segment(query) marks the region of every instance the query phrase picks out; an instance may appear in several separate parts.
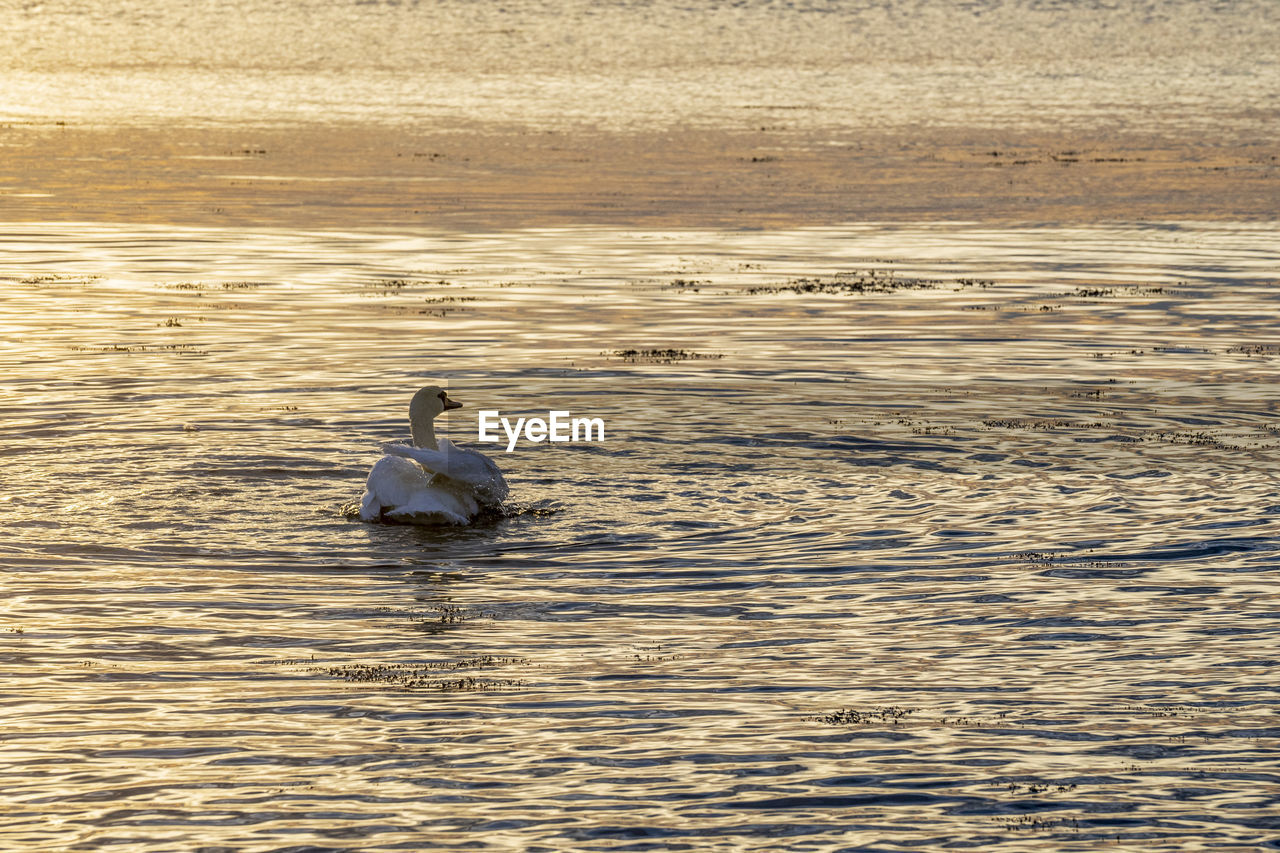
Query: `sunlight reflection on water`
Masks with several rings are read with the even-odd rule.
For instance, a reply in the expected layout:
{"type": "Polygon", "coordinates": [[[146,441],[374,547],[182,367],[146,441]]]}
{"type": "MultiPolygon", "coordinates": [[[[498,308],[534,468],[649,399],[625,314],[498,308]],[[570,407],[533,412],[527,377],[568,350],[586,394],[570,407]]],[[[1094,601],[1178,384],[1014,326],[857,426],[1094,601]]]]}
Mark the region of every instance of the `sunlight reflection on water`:
{"type": "Polygon", "coordinates": [[[1237,0],[1231,3],[1055,2],[973,0],[960,6],[935,0],[817,3],[585,2],[292,3],[273,0],[230,0],[216,6],[166,2],[117,2],[106,16],[75,3],[2,0],[0,9],[0,87],[7,93],[0,118],[11,121],[131,124],[341,122],[450,126],[474,122],[553,127],[734,127],[782,123],[793,127],[896,128],[991,126],[1054,129],[1075,123],[1132,131],[1212,132],[1217,139],[1269,134],[1277,76],[1277,7],[1266,0],[1237,0]]]}
{"type": "Polygon", "coordinates": [[[1277,759],[1272,642],[1276,485],[1275,225],[1202,225],[1057,228],[873,225],[746,234],[555,229],[478,236],[240,231],[58,224],[6,228],[0,325],[0,493],[10,534],[0,546],[5,588],[0,650],[9,679],[0,759],[12,806],[5,833],[24,845],[170,849],[194,837],[235,849],[451,844],[516,849],[611,849],[639,843],[718,849],[966,844],[1090,850],[1112,838],[1150,850],[1259,845],[1271,836],[1275,797],[1257,785],[1277,759]],[[509,475],[517,514],[495,525],[459,531],[365,525],[343,517],[382,441],[403,437],[411,391],[439,379],[468,407],[450,415],[449,435],[472,444],[478,408],[533,415],[556,407],[606,419],[604,445],[539,445],[493,454],[509,475]]]}

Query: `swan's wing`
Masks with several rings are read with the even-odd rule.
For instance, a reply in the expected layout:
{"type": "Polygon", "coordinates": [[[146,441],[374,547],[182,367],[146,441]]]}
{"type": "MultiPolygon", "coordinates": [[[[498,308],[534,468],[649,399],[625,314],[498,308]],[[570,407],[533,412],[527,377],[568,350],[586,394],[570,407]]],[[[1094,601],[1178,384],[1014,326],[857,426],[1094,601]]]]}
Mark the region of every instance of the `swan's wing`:
{"type": "Polygon", "coordinates": [[[381,448],[385,453],[416,461],[424,468],[431,472],[444,473],[448,466],[448,459],[446,454],[442,451],[426,449],[403,443],[385,443],[381,448]]]}
{"type": "MultiPolygon", "coordinates": [[[[507,498],[509,489],[501,470],[490,458],[478,451],[452,444],[448,439],[441,439],[440,443],[448,455],[452,464],[465,473],[465,481],[474,491],[477,497],[485,504],[496,505],[507,498]]],[[[450,477],[455,478],[451,472],[450,477]]]]}
{"type": "Polygon", "coordinates": [[[396,521],[418,524],[468,524],[480,510],[477,501],[468,490],[457,486],[447,479],[427,473],[415,462],[401,456],[389,454],[378,461],[370,472],[361,504],[361,519],[367,521],[376,521],[385,516],[396,521]]]}
{"type": "Polygon", "coordinates": [[[498,504],[507,497],[508,488],[500,469],[487,457],[476,451],[455,446],[446,439],[440,439],[440,450],[433,450],[395,443],[383,445],[384,452],[416,461],[428,470],[445,477],[471,490],[481,502],[490,505],[498,504]]]}
{"type": "Polygon", "coordinates": [[[361,519],[368,521],[377,520],[382,512],[411,502],[415,494],[430,484],[430,475],[413,462],[397,455],[387,455],[380,459],[372,468],[366,481],[366,490],[361,501],[361,519]]]}
{"type": "Polygon", "coordinates": [[[429,486],[418,491],[408,503],[396,507],[386,514],[393,520],[417,524],[449,524],[462,525],[467,524],[475,517],[479,510],[476,500],[468,495],[446,487],[436,477],[429,486]]]}

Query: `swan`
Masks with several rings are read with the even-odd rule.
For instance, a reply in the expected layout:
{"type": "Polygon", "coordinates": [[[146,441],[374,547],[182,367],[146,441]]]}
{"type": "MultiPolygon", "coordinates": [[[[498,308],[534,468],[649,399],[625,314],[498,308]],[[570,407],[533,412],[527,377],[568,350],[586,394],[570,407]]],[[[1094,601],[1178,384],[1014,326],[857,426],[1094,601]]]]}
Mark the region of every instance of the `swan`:
{"type": "Polygon", "coordinates": [[[435,436],[433,421],[442,412],[463,406],[438,387],[428,386],[416,391],[409,408],[412,443],[388,443],[381,446],[385,454],[370,470],[361,502],[360,518],[365,521],[385,520],[413,524],[467,524],[475,520],[482,510],[496,508],[508,496],[508,488],[501,471],[492,460],[477,451],[456,446],[446,438],[435,436]]]}

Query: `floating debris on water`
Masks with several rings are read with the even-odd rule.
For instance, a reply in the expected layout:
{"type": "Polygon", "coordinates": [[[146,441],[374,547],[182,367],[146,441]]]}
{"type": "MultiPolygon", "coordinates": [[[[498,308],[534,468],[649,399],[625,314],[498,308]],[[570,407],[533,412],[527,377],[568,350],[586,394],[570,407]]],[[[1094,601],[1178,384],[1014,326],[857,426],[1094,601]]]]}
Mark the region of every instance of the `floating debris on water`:
{"type": "Polygon", "coordinates": [[[724,354],[705,354],[687,350],[669,348],[667,349],[649,349],[639,350],[635,349],[615,350],[601,353],[613,358],[620,358],[628,362],[636,363],[640,362],[673,363],[678,361],[706,359],[711,360],[724,358],[724,354]]]}
{"type": "Polygon", "coordinates": [[[993,280],[966,277],[948,280],[899,276],[895,271],[874,269],[863,272],[840,272],[827,276],[802,277],[791,279],[781,283],[749,287],[742,291],[747,294],[774,294],[788,292],[802,294],[881,294],[909,290],[918,290],[986,288],[995,285],[993,280]]]}
{"type": "Polygon", "coordinates": [[[904,290],[936,289],[944,285],[940,280],[913,278],[901,278],[891,271],[872,270],[865,273],[839,273],[833,276],[795,278],[782,283],[749,287],[744,292],[748,294],[763,294],[791,292],[801,294],[840,294],[889,293],[904,290]]]}
{"type": "Polygon", "coordinates": [[[857,709],[853,708],[843,709],[823,715],[805,718],[830,725],[847,725],[868,724],[878,722],[896,725],[899,721],[918,710],[914,708],[905,708],[898,706],[885,706],[869,709],[857,709]]]}
{"type": "Polygon", "coordinates": [[[1091,298],[1129,296],[1157,295],[1165,293],[1165,288],[1161,286],[1148,287],[1136,286],[1112,287],[1077,287],[1074,291],[1055,294],[1060,297],[1091,298]]]}
{"type": "MultiPolygon", "coordinates": [[[[1062,420],[1049,420],[1014,418],[1006,418],[1002,419],[987,419],[982,421],[983,426],[989,428],[998,428],[1042,431],[1077,426],[1073,422],[1062,420]]],[[[1086,426],[1100,426],[1095,423],[1086,426]]]]}
{"type": "Polygon", "coordinates": [[[173,344],[135,344],[131,345],[117,344],[100,346],[72,345],[69,349],[74,352],[89,353],[122,353],[126,354],[170,352],[187,355],[209,355],[210,351],[201,349],[192,344],[175,343],[173,344]]]}
{"type": "Polygon", "coordinates": [[[523,681],[516,679],[478,678],[474,676],[442,677],[442,673],[471,669],[485,669],[504,666],[527,664],[526,659],[487,655],[454,661],[444,661],[410,664],[357,664],[327,667],[312,667],[308,671],[319,672],[345,680],[361,683],[387,684],[406,689],[426,689],[452,692],[467,691],[483,691],[522,685],[523,681]]]}

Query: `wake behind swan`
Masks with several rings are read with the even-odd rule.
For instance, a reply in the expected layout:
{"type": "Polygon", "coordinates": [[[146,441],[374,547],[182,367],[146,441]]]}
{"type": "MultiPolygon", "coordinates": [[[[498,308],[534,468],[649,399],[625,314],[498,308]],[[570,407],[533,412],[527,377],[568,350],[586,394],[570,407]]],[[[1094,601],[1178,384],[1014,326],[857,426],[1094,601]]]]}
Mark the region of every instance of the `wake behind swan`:
{"type": "Polygon", "coordinates": [[[427,386],[416,392],[409,405],[412,443],[389,443],[381,446],[385,454],[373,467],[368,476],[360,508],[360,518],[365,521],[382,521],[426,525],[463,525],[471,523],[484,511],[499,508],[509,491],[501,471],[492,460],[477,451],[456,446],[446,438],[436,438],[433,420],[445,410],[459,408],[462,404],[450,399],[445,391],[435,386],[427,386]]]}

